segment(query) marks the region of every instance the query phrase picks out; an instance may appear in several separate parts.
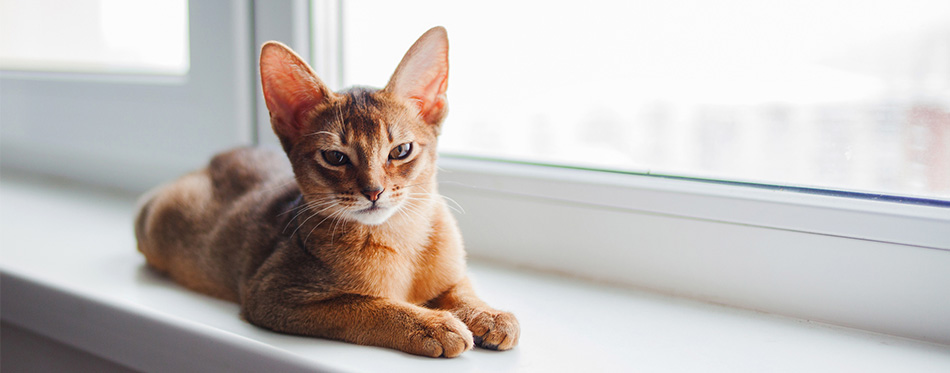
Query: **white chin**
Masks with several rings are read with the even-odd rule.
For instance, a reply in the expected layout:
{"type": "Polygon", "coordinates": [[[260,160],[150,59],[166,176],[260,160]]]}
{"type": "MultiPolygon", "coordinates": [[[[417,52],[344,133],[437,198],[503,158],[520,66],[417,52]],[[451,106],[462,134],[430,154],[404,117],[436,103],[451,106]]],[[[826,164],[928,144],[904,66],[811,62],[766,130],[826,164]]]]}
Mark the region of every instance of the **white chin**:
{"type": "Polygon", "coordinates": [[[396,209],[394,208],[380,208],[372,211],[358,211],[351,213],[353,219],[365,225],[379,225],[383,223],[391,217],[395,213],[396,209]]]}

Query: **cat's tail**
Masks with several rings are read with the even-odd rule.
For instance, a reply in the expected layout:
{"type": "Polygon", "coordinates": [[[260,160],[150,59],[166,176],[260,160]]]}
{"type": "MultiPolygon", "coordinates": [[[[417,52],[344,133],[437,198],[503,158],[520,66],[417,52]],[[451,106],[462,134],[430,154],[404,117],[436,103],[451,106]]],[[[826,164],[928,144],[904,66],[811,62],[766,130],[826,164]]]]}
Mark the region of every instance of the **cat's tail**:
{"type": "Polygon", "coordinates": [[[137,212],[134,222],[134,231],[137,243],[137,247],[138,251],[144,254],[149,254],[144,246],[148,240],[147,233],[148,220],[151,215],[152,207],[156,197],[161,190],[165,189],[168,184],[163,184],[148,191],[137,199],[135,210],[137,212]]]}
{"type": "Polygon", "coordinates": [[[153,196],[149,193],[139,198],[138,202],[136,204],[136,209],[137,213],[134,224],[134,229],[139,251],[144,253],[142,246],[145,239],[146,220],[148,216],[152,204],[153,196]]]}

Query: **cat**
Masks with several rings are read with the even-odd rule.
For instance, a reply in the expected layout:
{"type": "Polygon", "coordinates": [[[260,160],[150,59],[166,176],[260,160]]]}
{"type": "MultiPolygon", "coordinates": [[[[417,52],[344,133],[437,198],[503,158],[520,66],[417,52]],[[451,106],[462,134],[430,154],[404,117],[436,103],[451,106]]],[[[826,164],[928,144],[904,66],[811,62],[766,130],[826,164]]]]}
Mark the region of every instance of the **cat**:
{"type": "Polygon", "coordinates": [[[447,110],[448,40],[444,27],[434,27],[422,35],[407,52],[383,89],[357,87],[333,93],[294,51],[275,41],[262,45],[260,63],[263,92],[273,128],[284,151],[242,147],[214,156],[206,168],[192,172],[144,197],[135,222],[136,240],[149,265],[192,290],[239,303],[243,320],[274,331],[398,349],[413,354],[434,357],[454,357],[476,346],[505,351],[517,345],[521,328],[513,314],[491,308],[476,295],[466,274],[465,253],[456,221],[436,188],[437,139],[447,110]]]}

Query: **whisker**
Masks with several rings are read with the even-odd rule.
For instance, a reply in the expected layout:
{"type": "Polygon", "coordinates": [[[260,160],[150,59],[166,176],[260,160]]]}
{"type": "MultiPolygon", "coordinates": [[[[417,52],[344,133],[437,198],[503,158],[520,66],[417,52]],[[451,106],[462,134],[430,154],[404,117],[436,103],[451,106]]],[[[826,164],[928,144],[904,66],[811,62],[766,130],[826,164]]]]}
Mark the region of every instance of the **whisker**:
{"type": "MultiPolygon", "coordinates": [[[[331,234],[331,247],[334,243],[335,237],[336,236],[335,232],[339,224],[345,224],[345,219],[343,219],[343,214],[341,213],[340,215],[334,218],[333,222],[331,222],[332,227],[331,234]]],[[[346,210],[342,210],[340,211],[346,212],[346,210]]]]}
{"type": "MultiPolygon", "coordinates": [[[[335,211],[326,217],[320,222],[314,226],[305,238],[304,241],[305,246],[310,237],[314,231],[316,229],[321,225],[328,219],[340,213],[345,210],[341,208],[335,211]]],[[[332,246],[332,242],[331,240],[331,244],[332,246]]]]}
{"type": "Polygon", "coordinates": [[[290,209],[278,215],[281,216],[287,214],[296,210],[304,209],[309,207],[313,207],[327,203],[332,203],[336,201],[329,199],[322,199],[324,200],[313,201],[304,203],[299,206],[290,209]]]}
{"type": "Polygon", "coordinates": [[[457,181],[450,180],[442,181],[441,180],[437,182],[440,185],[450,185],[459,186],[477,189],[482,189],[480,188],[472,185],[457,181]]]}
{"type": "Polygon", "coordinates": [[[408,214],[403,207],[405,207],[406,206],[401,206],[400,208],[396,210],[399,213],[403,215],[407,220],[411,220],[411,218],[408,214]]]}
{"type": "Polygon", "coordinates": [[[453,208],[451,204],[447,204],[446,206],[453,209],[461,214],[465,214],[465,211],[463,207],[456,201],[450,197],[443,195],[439,194],[439,196],[455,205],[458,208],[453,208]]]}
{"type": "Polygon", "coordinates": [[[293,212],[296,210],[300,210],[298,213],[288,220],[288,221],[281,233],[285,233],[287,228],[293,223],[295,219],[305,212],[309,211],[311,207],[309,203],[305,203],[300,206],[290,209],[282,213],[278,214],[278,216],[282,216],[289,213],[293,212]]]}
{"type": "MultiPolygon", "coordinates": [[[[308,203],[295,209],[297,209],[301,210],[290,219],[285,227],[281,232],[284,233],[291,223],[297,219],[301,215],[309,211],[313,211],[315,209],[330,205],[333,205],[336,201],[330,200],[328,201],[308,203]]],[[[280,214],[281,215],[292,212],[294,209],[292,209],[284,213],[280,214]]],[[[322,210],[316,213],[319,213],[326,210],[322,210]]]]}
{"type": "MultiPolygon", "coordinates": [[[[343,108],[339,106],[339,110],[337,112],[337,116],[339,123],[338,121],[338,126],[342,126],[341,127],[345,125],[345,121],[343,117],[343,108]]],[[[344,133],[345,136],[345,130],[343,133],[344,133]]]]}
{"type": "Polygon", "coordinates": [[[332,135],[330,136],[340,137],[336,134],[328,131],[317,131],[312,133],[304,135],[305,136],[313,136],[321,134],[332,135]]]}
{"type": "Polygon", "coordinates": [[[436,196],[440,197],[449,202],[452,204],[446,204],[447,207],[461,214],[465,214],[464,208],[456,201],[450,197],[441,194],[433,193],[410,193],[406,195],[408,195],[411,199],[413,195],[414,196],[427,196],[429,197],[436,196]]]}
{"type": "Polygon", "coordinates": [[[425,183],[421,183],[409,185],[403,186],[403,188],[417,187],[426,185],[431,184],[433,183],[431,182],[423,182],[425,183]]]}
{"type": "Polygon", "coordinates": [[[423,221],[427,220],[420,210],[422,207],[415,202],[419,200],[409,198],[411,199],[406,199],[406,205],[405,205],[407,213],[411,213],[423,221]]]}
{"type": "Polygon", "coordinates": [[[334,207],[335,206],[330,206],[325,208],[311,215],[297,226],[297,228],[292,232],[291,237],[293,237],[296,232],[308,221],[315,216],[319,215],[321,213],[334,207]]]}
{"type": "Polygon", "coordinates": [[[315,229],[321,225],[329,219],[333,218],[336,215],[346,210],[342,209],[344,208],[339,208],[332,213],[328,215],[311,229],[311,234],[314,228],[315,229]]]}
{"type": "Polygon", "coordinates": [[[278,184],[265,189],[265,191],[269,192],[286,187],[286,186],[296,182],[296,179],[292,177],[291,176],[287,182],[280,183],[278,184]]]}

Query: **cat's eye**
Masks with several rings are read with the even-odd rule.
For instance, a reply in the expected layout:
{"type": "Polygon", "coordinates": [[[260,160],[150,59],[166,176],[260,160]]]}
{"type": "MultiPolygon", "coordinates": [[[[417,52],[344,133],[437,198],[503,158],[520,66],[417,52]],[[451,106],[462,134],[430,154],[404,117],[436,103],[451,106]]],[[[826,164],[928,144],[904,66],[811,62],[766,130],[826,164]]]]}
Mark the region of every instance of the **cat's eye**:
{"type": "Polygon", "coordinates": [[[407,158],[411,154],[412,150],[412,143],[406,143],[399,145],[392,149],[388,157],[393,160],[399,160],[407,158]]]}
{"type": "Polygon", "coordinates": [[[330,150],[332,151],[323,151],[322,154],[324,160],[329,164],[333,166],[341,166],[350,162],[348,158],[343,152],[336,151],[330,150]]]}

